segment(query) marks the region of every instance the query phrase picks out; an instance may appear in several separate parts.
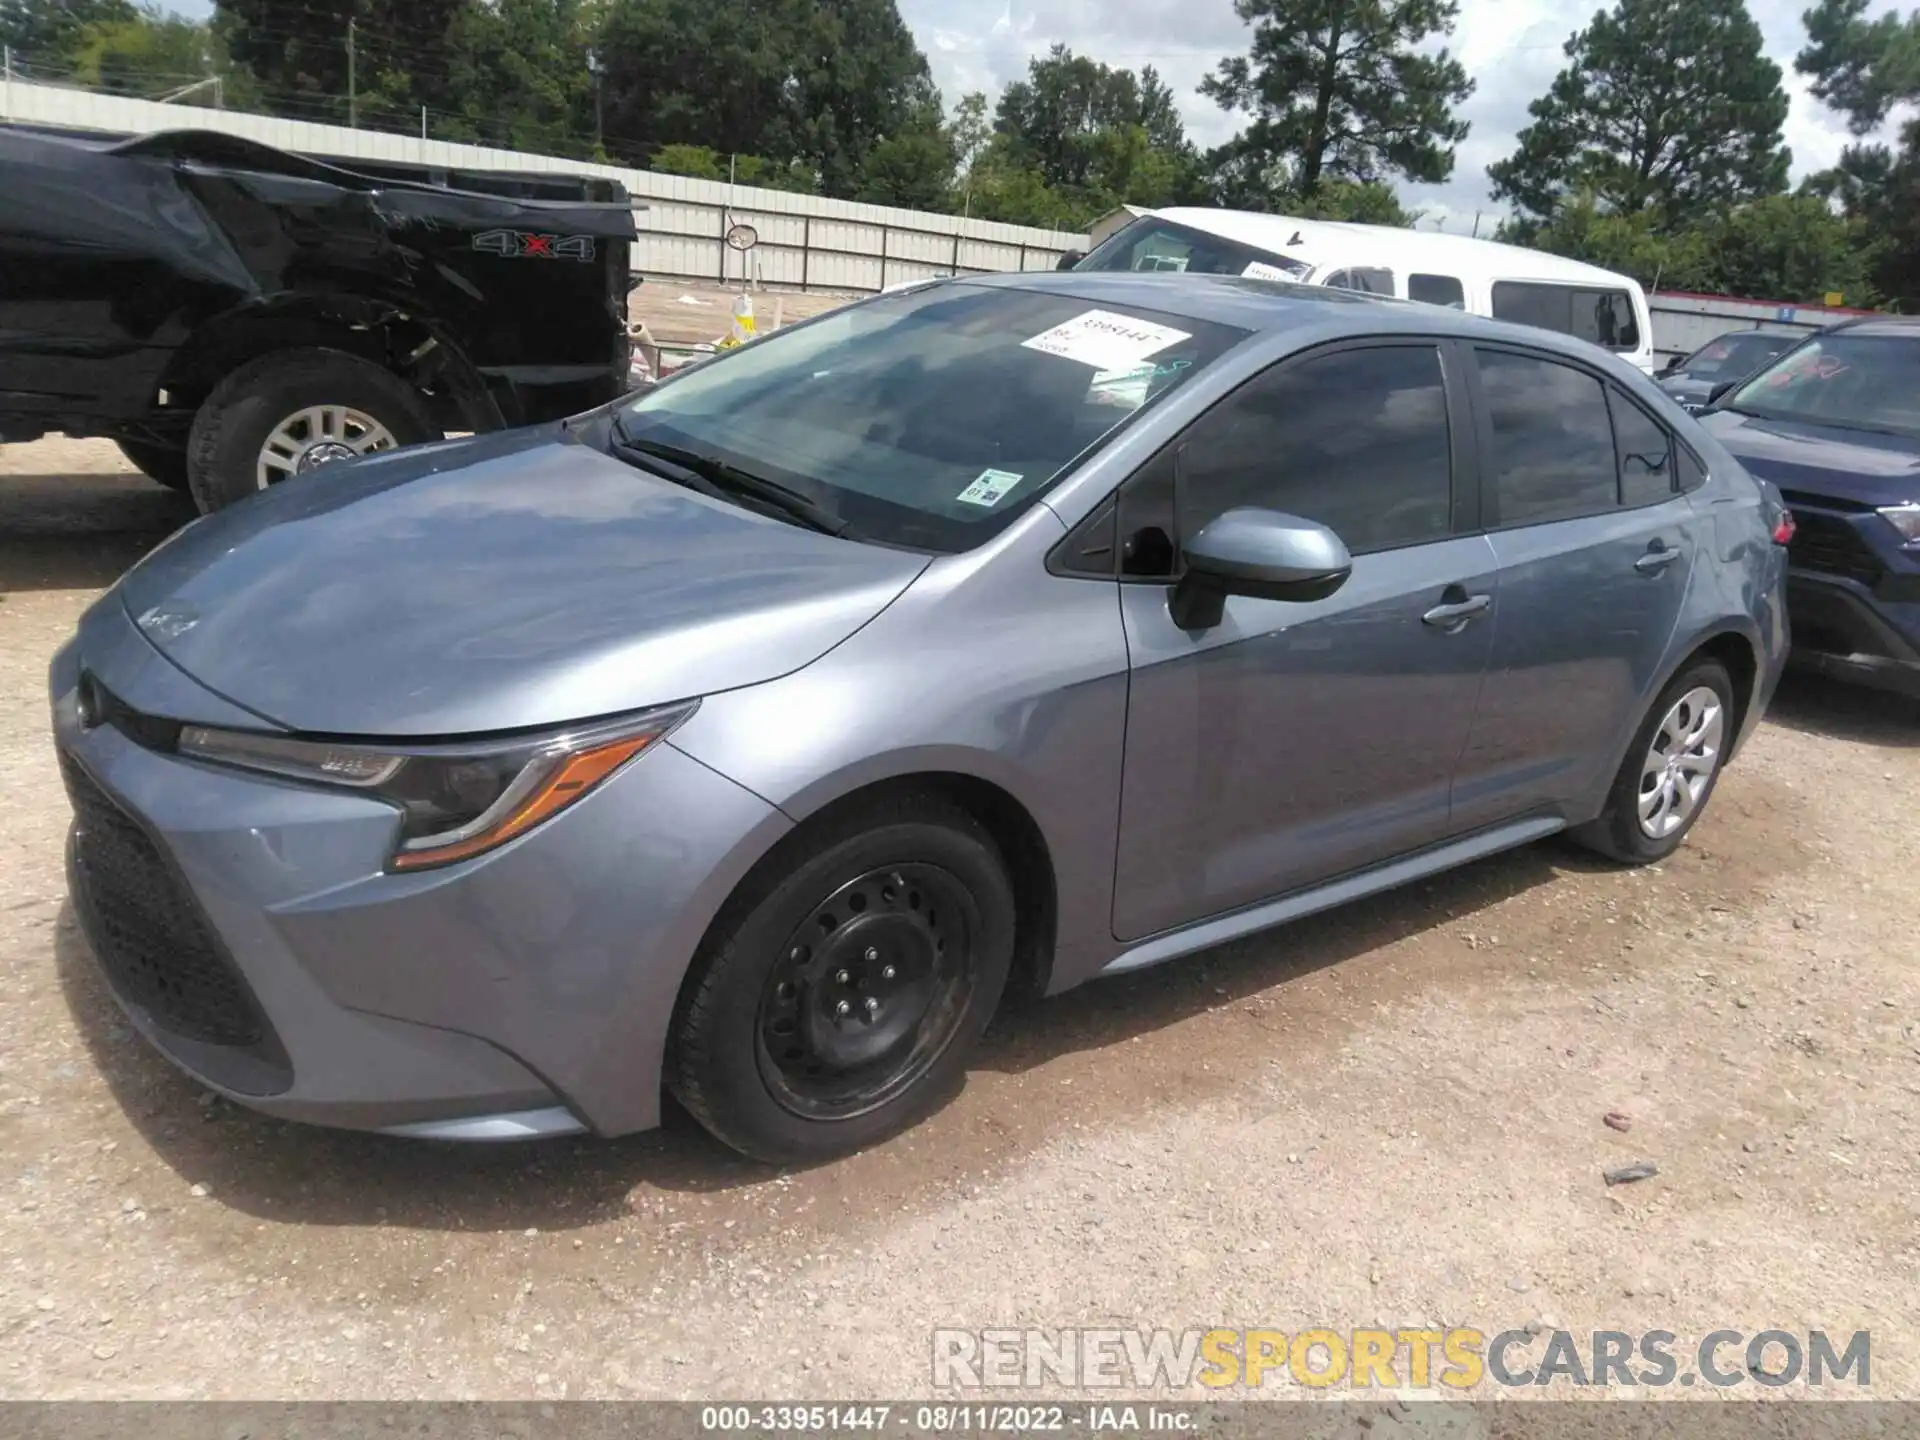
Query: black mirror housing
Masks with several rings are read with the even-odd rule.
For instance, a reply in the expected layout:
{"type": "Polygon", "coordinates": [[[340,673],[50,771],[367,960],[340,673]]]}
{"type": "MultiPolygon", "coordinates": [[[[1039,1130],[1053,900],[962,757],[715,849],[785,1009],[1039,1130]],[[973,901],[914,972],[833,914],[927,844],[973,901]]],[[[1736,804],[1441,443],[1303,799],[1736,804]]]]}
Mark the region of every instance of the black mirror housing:
{"type": "Polygon", "coordinates": [[[1275,511],[1245,508],[1227,511],[1201,529],[1184,547],[1186,570],[1169,599],[1173,621],[1187,631],[1211,628],[1223,619],[1225,600],[1232,595],[1298,603],[1317,601],[1336,593],[1350,577],[1353,559],[1344,543],[1331,529],[1317,522],[1275,511]]]}
{"type": "Polygon", "coordinates": [[[1709,394],[1707,403],[1712,406],[1729,393],[1740,383],[1740,379],[1734,379],[1721,382],[1713,387],[1709,394]]]}
{"type": "Polygon", "coordinates": [[[1069,250],[1062,254],[1056,264],[1056,271],[1070,271],[1081,261],[1086,258],[1085,252],[1077,250],[1069,250]]]}

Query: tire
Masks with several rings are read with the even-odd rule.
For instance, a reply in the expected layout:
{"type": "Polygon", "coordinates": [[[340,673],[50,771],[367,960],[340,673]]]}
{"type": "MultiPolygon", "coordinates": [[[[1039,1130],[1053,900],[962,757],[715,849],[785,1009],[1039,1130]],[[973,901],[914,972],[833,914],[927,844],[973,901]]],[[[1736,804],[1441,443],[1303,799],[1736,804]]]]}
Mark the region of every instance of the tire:
{"type": "Polygon", "coordinates": [[[171,490],[184,493],[189,491],[188,458],[186,449],[132,441],[122,440],[116,442],[123,455],[138,470],[149,478],[171,490]]]}
{"type": "Polygon", "coordinates": [[[1627,865],[1653,864],[1674,854],[1708,805],[1734,738],[1733,688],[1727,670],[1716,661],[1702,660],[1690,664],[1659,694],[1638,730],[1610,790],[1605,810],[1598,819],[1572,832],[1574,840],[1611,859],[1627,865]],[[1692,755],[1693,764],[1680,763],[1671,771],[1655,767],[1658,755],[1677,760],[1692,755]],[[1652,824],[1642,820],[1643,801],[1653,808],[1652,824]],[[1690,779],[1687,787],[1668,789],[1676,776],[1690,779]],[[1701,696],[1710,694],[1714,713],[1706,713],[1701,696]],[[1692,791],[1691,804],[1682,808],[1680,801],[1686,788],[1692,791]],[[1697,737],[1698,744],[1682,744],[1689,733],[1697,737]]]}
{"type": "Polygon", "coordinates": [[[669,1043],[665,1078],[672,1094],[715,1138],[750,1158],[774,1164],[805,1164],[843,1155],[876,1142],[921,1118],[957,1080],[1005,990],[1015,939],[1015,898],[1002,856],[985,828],[967,812],[935,794],[894,796],[809,833],[745,882],[716,923],[680,994],[669,1043]]]}
{"type": "MultiPolygon", "coordinates": [[[[389,371],[346,352],[316,348],[278,352],[253,361],[224,378],[197,414],[190,437],[188,472],[191,494],[203,514],[225,507],[265,488],[260,477],[261,459],[270,436],[311,408],[335,413],[350,413],[378,428],[360,430],[359,437],[333,447],[340,456],[406,446],[442,438],[424,401],[412,387],[389,371]]],[[[284,459],[289,467],[298,465],[297,457],[284,459]]]]}

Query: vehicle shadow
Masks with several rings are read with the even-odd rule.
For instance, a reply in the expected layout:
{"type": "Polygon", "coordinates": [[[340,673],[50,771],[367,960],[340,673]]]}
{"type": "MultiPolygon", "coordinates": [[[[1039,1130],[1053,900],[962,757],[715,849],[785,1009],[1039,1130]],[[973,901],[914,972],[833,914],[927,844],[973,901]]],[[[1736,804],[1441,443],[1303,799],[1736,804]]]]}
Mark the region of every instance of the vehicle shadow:
{"type": "Polygon", "coordinates": [[[121,474],[0,474],[0,594],[34,591],[93,590],[108,587],[137,560],[196,513],[189,499],[136,474],[121,474]]]}
{"type": "MultiPolygon", "coordinates": [[[[205,1183],[223,1203],[262,1219],[323,1225],[374,1225],[460,1231],[566,1230],[632,1214],[636,1190],[713,1194],[768,1183],[778,1172],[726,1152],[674,1106],[660,1131],[613,1141],[583,1138],[494,1147],[432,1144],[283,1123],[216,1100],[164,1061],[134,1033],[108,993],[68,903],[54,932],[58,978],[78,1029],[129,1122],[186,1184],[205,1183]]],[[[1550,843],[1498,856],[1359,906],[1350,906],[1148,971],[1093,983],[1061,997],[1011,1006],[996,1020],[971,1068],[971,1075],[1024,1073],[1072,1052],[1098,1052],[1265,993],[1284,1011],[1287,987],[1318,971],[1552,883],[1561,872],[1602,866],[1584,853],[1550,843]]],[[[964,1127],[994,1135],[989,1164],[1010,1164],[1063,1126],[1103,1118],[1071,1107],[1102,1104],[1099,1089],[1060,1091],[1060,1113],[1013,1133],[952,1095],[924,1125],[920,1150],[887,1172],[902,1205],[936,1191],[950,1177],[951,1165],[921,1163],[919,1155],[950,1156],[964,1127]]],[[[789,1184],[814,1188],[829,1200],[855,1182],[829,1165],[790,1175],[789,1184]]]]}
{"type": "Polygon", "coordinates": [[[1812,735],[1892,748],[1920,748],[1920,699],[1845,683],[1804,670],[1788,669],[1767,712],[1768,721],[1812,735]]]}

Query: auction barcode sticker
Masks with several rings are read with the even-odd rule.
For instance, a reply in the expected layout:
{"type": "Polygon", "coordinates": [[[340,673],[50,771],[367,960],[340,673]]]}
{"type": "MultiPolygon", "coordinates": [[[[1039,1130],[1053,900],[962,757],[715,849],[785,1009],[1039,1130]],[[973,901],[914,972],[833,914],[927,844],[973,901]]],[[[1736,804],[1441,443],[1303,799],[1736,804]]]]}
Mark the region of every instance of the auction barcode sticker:
{"type": "Polygon", "coordinates": [[[1142,360],[1191,335],[1187,332],[1147,322],[1119,313],[1093,309],[1022,343],[1024,347],[1067,358],[1103,371],[1130,370],[1142,360]]]}

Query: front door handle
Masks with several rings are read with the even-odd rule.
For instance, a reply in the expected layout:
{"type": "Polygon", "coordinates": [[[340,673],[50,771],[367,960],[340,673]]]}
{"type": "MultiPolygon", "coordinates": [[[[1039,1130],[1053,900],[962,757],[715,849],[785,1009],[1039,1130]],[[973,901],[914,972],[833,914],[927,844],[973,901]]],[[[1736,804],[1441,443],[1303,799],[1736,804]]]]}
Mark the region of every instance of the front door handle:
{"type": "Polygon", "coordinates": [[[1639,574],[1651,576],[1661,574],[1671,565],[1681,558],[1681,550],[1666,547],[1662,541],[1655,540],[1650,547],[1648,552],[1635,561],[1634,567],[1639,574]]]}
{"type": "Polygon", "coordinates": [[[1443,603],[1423,614],[1423,622],[1450,635],[1459,633],[1474,619],[1488,611],[1493,603],[1491,595],[1472,595],[1460,600],[1443,603]]]}

